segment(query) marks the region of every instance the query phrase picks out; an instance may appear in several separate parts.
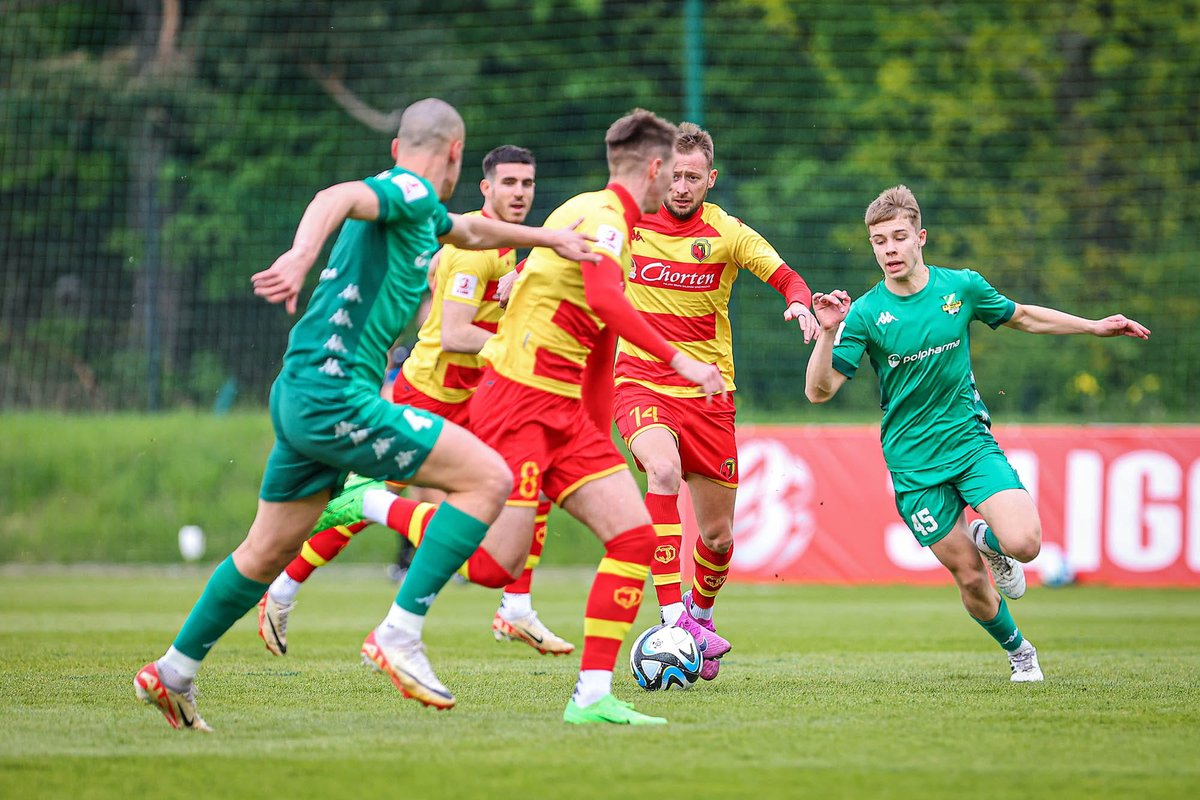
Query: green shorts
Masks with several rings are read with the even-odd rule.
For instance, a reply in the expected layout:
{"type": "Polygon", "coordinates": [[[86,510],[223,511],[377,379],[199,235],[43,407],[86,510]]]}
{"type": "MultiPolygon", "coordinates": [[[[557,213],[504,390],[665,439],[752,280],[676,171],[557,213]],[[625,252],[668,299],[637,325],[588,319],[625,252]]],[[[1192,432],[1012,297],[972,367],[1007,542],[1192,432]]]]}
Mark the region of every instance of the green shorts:
{"type": "Polygon", "coordinates": [[[357,395],[330,391],[321,387],[301,387],[281,377],[273,385],[270,397],[270,412],[276,440],[267,462],[260,491],[262,500],[279,502],[301,499],[327,489],[338,490],[349,471],[375,478],[403,482],[409,480],[423,463],[440,435],[445,420],[436,414],[404,405],[394,405],[378,395],[364,393],[357,395]]]}
{"type": "Polygon", "coordinates": [[[949,534],[966,505],[974,508],[1001,490],[1025,488],[1000,447],[990,437],[979,449],[969,455],[948,464],[926,469],[892,474],[896,506],[902,518],[922,546],[931,546],[949,534]]]}

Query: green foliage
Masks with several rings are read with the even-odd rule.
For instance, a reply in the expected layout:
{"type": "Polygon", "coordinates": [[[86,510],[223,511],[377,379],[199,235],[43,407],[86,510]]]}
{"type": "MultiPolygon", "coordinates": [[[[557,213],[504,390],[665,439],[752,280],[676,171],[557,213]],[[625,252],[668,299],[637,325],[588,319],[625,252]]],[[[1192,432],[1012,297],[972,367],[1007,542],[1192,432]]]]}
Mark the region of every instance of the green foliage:
{"type": "MultiPolygon", "coordinates": [[[[685,101],[683,4],[666,0],[447,3],[443,2],[204,0],[188,4],[170,40],[157,3],[15,3],[0,30],[0,86],[6,113],[0,129],[0,243],[6,292],[0,327],[13,349],[37,348],[34,326],[61,277],[78,279],[94,304],[81,310],[88,335],[70,355],[52,355],[41,387],[2,395],[11,406],[89,396],[98,408],[138,406],[148,391],[113,384],[147,378],[101,367],[113,351],[148,352],[142,321],[148,272],[159,270],[158,314],[184,318],[164,333],[160,356],[167,404],[184,402],[193,353],[212,350],[251,402],[263,403],[290,320],[276,310],[248,304],[247,277],[286,248],[304,204],[324,185],[373,173],[386,164],[392,112],[423,96],[440,95],[460,106],[468,125],[466,171],[452,210],[476,208],[474,164],[501,141],[530,146],[540,159],[535,223],[561,201],[606,179],[601,134],[612,119],[638,104],[677,119],[685,101]],[[78,361],[100,376],[99,391],[82,392],[70,382],[78,361]],[[377,112],[370,127],[346,99],[377,112]]],[[[862,211],[877,191],[900,182],[911,185],[924,205],[930,263],[976,268],[1012,298],[1097,317],[1120,311],[1149,324],[1156,338],[1130,348],[1109,343],[978,335],[978,374],[1019,397],[1022,411],[1084,411],[1071,389],[1082,367],[1099,385],[1086,412],[1136,418],[1184,412],[1200,389],[1195,292],[1190,290],[1191,232],[1198,226],[1200,13],[1192,0],[913,3],[812,4],[788,0],[722,0],[704,3],[704,123],[716,136],[719,181],[711,197],[764,234],[813,287],[861,293],[878,278],[861,226],[862,211]]],[[[744,399],[767,408],[794,407],[807,356],[771,290],[746,277],[734,289],[735,344],[744,399]]],[[[865,411],[877,400],[858,386],[835,402],[865,411]]],[[[18,355],[0,352],[0,371],[19,375],[18,355]]]]}
{"type": "MultiPolygon", "coordinates": [[[[964,614],[951,587],[820,587],[727,585],[718,604],[718,623],[734,644],[717,680],[685,692],[642,693],[619,661],[613,684],[618,697],[671,720],[667,730],[568,728],[560,717],[578,672],[579,657],[543,658],[522,644],[492,642],[489,627],[497,592],[450,585],[438,598],[425,629],[431,661],[460,704],[440,714],[401,699],[387,679],[358,664],[359,643],[384,613],[395,588],[378,572],[334,567],[305,586],[289,627],[289,654],[276,659],[263,650],[250,613],[214,649],[198,678],[200,709],[216,732],[208,736],[170,730],[157,712],[135,702],[130,683],[138,665],[163,653],[204,583],[203,571],[6,571],[0,605],[0,794],[30,798],[191,797],[198,788],[219,797],[260,797],[265,792],[298,799],[348,795],[462,798],[542,796],[548,786],[567,798],[634,798],[663,783],[665,747],[703,753],[704,786],[724,797],[955,798],[997,793],[1060,798],[1189,797],[1199,779],[1200,703],[1195,676],[1200,657],[1196,592],[1080,588],[1031,592],[1014,613],[1039,646],[1047,681],[1036,685],[1012,685],[1002,651],[964,614]]],[[[534,589],[541,618],[569,639],[581,643],[584,602],[592,571],[552,569],[538,575],[534,589]]],[[[644,602],[634,631],[658,622],[654,604],[644,602]]]]}

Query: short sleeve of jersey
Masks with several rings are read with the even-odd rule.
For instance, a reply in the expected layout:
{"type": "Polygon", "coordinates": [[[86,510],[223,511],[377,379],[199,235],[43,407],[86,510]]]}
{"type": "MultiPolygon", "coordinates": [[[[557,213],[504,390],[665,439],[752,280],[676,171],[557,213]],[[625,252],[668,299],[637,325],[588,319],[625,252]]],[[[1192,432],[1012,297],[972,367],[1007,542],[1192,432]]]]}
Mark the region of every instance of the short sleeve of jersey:
{"type": "Polygon", "coordinates": [[[852,379],[855,375],[867,346],[867,330],[863,316],[859,311],[860,306],[852,305],[850,310],[838,331],[835,338],[832,359],[833,367],[848,378],[852,379]]]}
{"type": "Polygon", "coordinates": [[[484,296],[491,274],[494,270],[495,250],[482,251],[466,250],[451,247],[447,245],[443,252],[443,257],[438,266],[436,280],[439,285],[444,285],[443,300],[456,302],[475,307],[479,307],[484,300],[484,296]]]}
{"type": "Polygon", "coordinates": [[[607,208],[584,219],[577,231],[595,239],[591,246],[592,252],[605,256],[622,265],[626,265],[628,260],[628,232],[622,215],[614,211],[609,214],[607,208]]]}
{"type": "Polygon", "coordinates": [[[440,201],[429,183],[418,176],[405,171],[391,170],[364,180],[377,195],[380,205],[378,221],[387,223],[398,222],[416,222],[427,219],[433,220],[435,236],[440,238],[450,231],[452,223],[447,211],[440,201]]]}
{"type": "Polygon", "coordinates": [[[737,264],[740,268],[749,270],[763,281],[767,281],[784,262],[777,252],[759,233],[749,226],[734,218],[730,218],[736,229],[736,238],[734,250],[734,256],[737,264]]]}
{"type": "Polygon", "coordinates": [[[994,329],[1007,322],[1015,312],[1016,305],[1013,301],[1000,293],[994,288],[977,272],[970,270],[965,270],[968,285],[972,301],[974,318],[980,320],[994,329]]]}

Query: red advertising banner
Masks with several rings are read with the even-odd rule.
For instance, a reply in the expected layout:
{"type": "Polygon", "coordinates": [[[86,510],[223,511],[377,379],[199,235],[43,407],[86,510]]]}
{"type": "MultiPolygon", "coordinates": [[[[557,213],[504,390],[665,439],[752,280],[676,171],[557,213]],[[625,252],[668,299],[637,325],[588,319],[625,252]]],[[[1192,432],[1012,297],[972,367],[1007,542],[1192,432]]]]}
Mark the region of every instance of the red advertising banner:
{"type": "MultiPolygon", "coordinates": [[[[997,426],[993,431],[1039,508],[1043,532],[1042,554],[1025,568],[1032,578],[1057,579],[1068,570],[1080,581],[1122,586],[1200,586],[1200,426],[997,426]]],[[[736,545],[730,580],[751,582],[948,583],[950,578],[928,549],[919,546],[898,514],[875,426],[803,426],[744,426],[738,431],[740,480],[734,530],[736,545]]],[[[693,541],[697,530],[686,495],[680,502],[687,542],[693,541]]]]}

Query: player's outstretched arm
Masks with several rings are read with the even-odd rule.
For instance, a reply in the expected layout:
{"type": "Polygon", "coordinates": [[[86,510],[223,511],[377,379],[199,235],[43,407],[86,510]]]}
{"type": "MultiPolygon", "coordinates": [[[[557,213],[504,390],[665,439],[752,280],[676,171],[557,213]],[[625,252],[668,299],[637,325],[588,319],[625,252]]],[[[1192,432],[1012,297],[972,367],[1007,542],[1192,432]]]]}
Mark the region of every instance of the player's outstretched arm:
{"type": "Polygon", "coordinates": [[[599,256],[591,251],[589,243],[595,239],[575,231],[581,220],[568,228],[552,229],[514,224],[479,216],[465,216],[449,214],[453,224],[450,231],[440,238],[442,242],[448,242],[464,249],[478,250],[502,247],[549,247],[565,259],[580,262],[599,262],[599,256]]]}
{"type": "Polygon", "coordinates": [[[1060,335],[1079,334],[1087,334],[1104,338],[1122,336],[1144,339],[1149,339],[1150,330],[1139,323],[1120,314],[1114,315],[1098,320],[1092,320],[1079,317],[1051,308],[1032,305],[1016,304],[1016,308],[1011,318],[1006,322],[1004,326],[1030,333],[1060,335]]]}
{"type": "Polygon", "coordinates": [[[252,283],[255,294],[271,303],[283,302],[288,313],[293,315],[297,309],[299,292],[307,275],[329,235],[347,219],[375,220],[379,214],[379,201],[374,191],[363,181],[353,181],[332,186],[320,191],[308,205],[297,228],[291,248],[283,254],[267,269],[252,275],[252,283]]]}
{"type": "Polygon", "coordinates": [[[820,325],[816,318],[805,305],[796,300],[789,304],[783,315],[785,321],[797,320],[803,335],[803,340],[806,345],[820,335],[820,325]]]}
{"type": "Polygon", "coordinates": [[[817,338],[806,369],[805,394],[811,403],[822,403],[832,398],[846,381],[846,376],[834,369],[832,360],[835,332],[844,320],[851,304],[850,295],[843,290],[835,290],[830,293],[814,293],[813,298],[813,311],[822,333],[817,338]]]}

